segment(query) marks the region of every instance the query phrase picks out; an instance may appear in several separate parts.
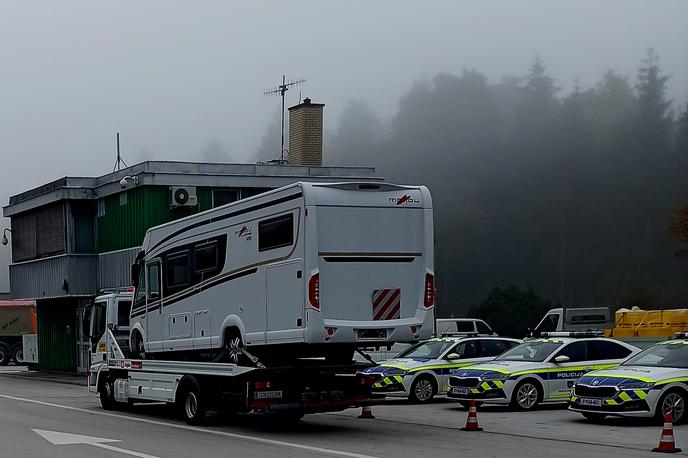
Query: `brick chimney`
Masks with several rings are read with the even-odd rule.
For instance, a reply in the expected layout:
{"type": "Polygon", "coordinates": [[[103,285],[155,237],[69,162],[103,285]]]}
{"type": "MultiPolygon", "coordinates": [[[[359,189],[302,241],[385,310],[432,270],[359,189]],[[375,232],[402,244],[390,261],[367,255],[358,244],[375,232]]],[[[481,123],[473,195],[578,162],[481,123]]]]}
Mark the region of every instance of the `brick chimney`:
{"type": "Polygon", "coordinates": [[[323,134],[323,110],[324,104],[318,104],[312,103],[310,98],[306,98],[302,103],[288,108],[289,112],[289,164],[300,166],[322,166],[323,134]]]}

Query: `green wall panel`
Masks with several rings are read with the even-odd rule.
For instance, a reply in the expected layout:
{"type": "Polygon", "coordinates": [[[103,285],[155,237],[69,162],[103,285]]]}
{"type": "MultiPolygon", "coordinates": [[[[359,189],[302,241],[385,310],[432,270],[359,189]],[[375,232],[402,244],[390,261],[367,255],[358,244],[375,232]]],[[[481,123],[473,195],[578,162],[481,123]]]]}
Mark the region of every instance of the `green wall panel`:
{"type": "Polygon", "coordinates": [[[67,301],[39,301],[37,305],[38,344],[39,366],[41,370],[71,372],[76,372],[76,366],[76,305],[67,301]]]}
{"type": "Polygon", "coordinates": [[[169,188],[165,186],[142,186],[124,192],[126,196],[126,202],[120,197],[122,193],[103,198],[104,215],[97,217],[98,247],[98,252],[101,253],[136,247],[141,245],[146,232],[150,228],[197,212],[200,207],[201,211],[211,208],[212,198],[211,188],[197,188],[198,207],[182,207],[173,209],[169,208],[169,188]]]}

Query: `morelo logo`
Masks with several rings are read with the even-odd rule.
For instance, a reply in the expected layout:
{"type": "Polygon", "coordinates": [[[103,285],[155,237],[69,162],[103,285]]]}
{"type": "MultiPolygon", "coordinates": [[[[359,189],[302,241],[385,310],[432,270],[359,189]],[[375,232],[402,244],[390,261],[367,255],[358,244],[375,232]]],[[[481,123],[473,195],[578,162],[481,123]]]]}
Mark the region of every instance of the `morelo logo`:
{"type": "Polygon", "coordinates": [[[398,205],[402,205],[409,202],[412,203],[420,203],[420,199],[418,198],[412,198],[410,195],[406,194],[400,198],[394,197],[389,198],[389,202],[398,205]]]}
{"type": "Polygon", "coordinates": [[[240,238],[242,237],[246,237],[250,240],[252,233],[252,232],[251,228],[245,225],[244,224],[241,228],[235,231],[235,235],[240,238]]]}

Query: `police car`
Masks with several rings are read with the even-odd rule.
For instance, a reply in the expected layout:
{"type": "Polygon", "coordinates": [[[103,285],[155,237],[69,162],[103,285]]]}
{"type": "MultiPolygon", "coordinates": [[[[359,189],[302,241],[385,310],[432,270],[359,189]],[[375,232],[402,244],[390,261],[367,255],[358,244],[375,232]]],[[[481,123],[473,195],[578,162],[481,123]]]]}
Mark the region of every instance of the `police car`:
{"type": "Polygon", "coordinates": [[[572,386],[577,379],[589,371],[617,366],[627,358],[641,350],[624,342],[601,337],[586,337],[595,334],[576,332],[548,333],[545,338],[530,340],[502,354],[489,363],[474,365],[455,371],[449,379],[450,388],[448,397],[462,401],[474,400],[494,404],[509,404],[517,409],[530,410],[544,403],[563,403],[568,402],[572,386]]]}
{"type": "Polygon", "coordinates": [[[449,375],[453,370],[483,361],[487,361],[522,342],[516,339],[496,337],[455,336],[435,338],[415,344],[402,352],[393,359],[383,362],[377,366],[364,369],[363,373],[374,376],[376,380],[373,386],[373,393],[395,396],[404,396],[415,402],[422,403],[429,402],[438,393],[443,394],[447,392],[449,375]]]}
{"type": "Polygon", "coordinates": [[[688,351],[688,335],[683,334],[676,339],[662,342],[648,348],[624,362],[622,365],[612,370],[590,372],[576,382],[570,398],[569,410],[578,411],[591,421],[599,421],[608,415],[634,417],[653,417],[661,418],[667,411],[672,410],[674,422],[679,423],[688,421],[688,351]]]}

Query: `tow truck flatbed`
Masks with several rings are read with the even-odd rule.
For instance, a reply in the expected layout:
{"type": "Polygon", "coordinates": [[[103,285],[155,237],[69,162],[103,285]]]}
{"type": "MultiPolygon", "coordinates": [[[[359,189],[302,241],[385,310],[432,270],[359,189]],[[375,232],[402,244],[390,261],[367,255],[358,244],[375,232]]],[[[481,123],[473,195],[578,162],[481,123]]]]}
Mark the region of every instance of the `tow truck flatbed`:
{"type": "Polygon", "coordinates": [[[103,354],[103,360],[91,365],[89,376],[89,391],[100,396],[101,404],[106,410],[116,409],[136,402],[165,402],[178,406],[185,420],[191,424],[198,424],[220,412],[258,412],[300,418],[305,414],[338,411],[364,404],[370,399],[373,379],[359,372],[370,364],[352,362],[348,364],[330,365],[321,360],[312,359],[298,360],[285,366],[267,367],[240,365],[232,363],[156,360],[126,358],[109,328],[105,336],[107,352],[103,354]]]}

